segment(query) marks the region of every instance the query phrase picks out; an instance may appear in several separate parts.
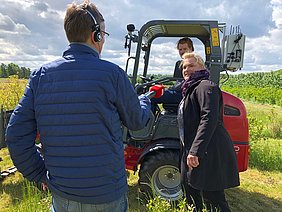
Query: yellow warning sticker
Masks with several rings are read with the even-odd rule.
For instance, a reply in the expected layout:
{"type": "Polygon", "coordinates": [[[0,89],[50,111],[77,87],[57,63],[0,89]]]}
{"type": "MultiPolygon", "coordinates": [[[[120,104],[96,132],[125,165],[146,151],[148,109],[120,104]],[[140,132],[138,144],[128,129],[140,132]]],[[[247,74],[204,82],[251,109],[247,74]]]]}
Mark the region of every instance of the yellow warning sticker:
{"type": "Polygon", "coordinates": [[[211,49],[208,45],[208,47],[206,47],[206,54],[210,55],[211,53],[211,49]]]}
{"type": "Polygon", "coordinates": [[[211,28],[212,40],[212,46],[219,46],[219,39],[218,32],[218,28],[211,28]]]}

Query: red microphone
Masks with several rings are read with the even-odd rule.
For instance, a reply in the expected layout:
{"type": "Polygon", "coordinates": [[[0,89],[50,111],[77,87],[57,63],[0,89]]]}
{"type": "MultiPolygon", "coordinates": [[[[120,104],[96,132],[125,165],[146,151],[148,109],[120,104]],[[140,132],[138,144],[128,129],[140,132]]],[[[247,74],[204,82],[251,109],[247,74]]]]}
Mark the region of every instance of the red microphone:
{"type": "Polygon", "coordinates": [[[160,84],[155,84],[157,85],[152,85],[154,86],[150,87],[149,92],[148,91],[145,95],[149,98],[151,99],[152,98],[160,98],[164,93],[164,88],[165,88],[164,86],[160,84]]]}

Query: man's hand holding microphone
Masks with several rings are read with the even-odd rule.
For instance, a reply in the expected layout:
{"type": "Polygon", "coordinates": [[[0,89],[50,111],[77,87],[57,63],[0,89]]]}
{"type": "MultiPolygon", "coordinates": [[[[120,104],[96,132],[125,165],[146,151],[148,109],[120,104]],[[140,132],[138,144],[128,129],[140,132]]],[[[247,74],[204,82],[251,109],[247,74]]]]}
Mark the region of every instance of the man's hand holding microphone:
{"type": "Polygon", "coordinates": [[[145,93],[145,94],[149,99],[156,98],[160,98],[164,93],[164,89],[166,88],[162,85],[160,84],[157,84],[153,85],[151,88],[150,86],[149,92],[145,93]]]}

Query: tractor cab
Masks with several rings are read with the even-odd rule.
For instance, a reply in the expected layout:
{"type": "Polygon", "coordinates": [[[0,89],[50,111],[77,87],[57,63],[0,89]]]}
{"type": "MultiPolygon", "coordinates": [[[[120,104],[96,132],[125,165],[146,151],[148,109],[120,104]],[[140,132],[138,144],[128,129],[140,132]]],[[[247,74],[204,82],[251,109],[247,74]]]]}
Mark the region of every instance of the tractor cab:
{"type": "Polygon", "coordinates": [[[135,87],[137,80],[137,74],[140,73],[139,69],[143,68],[142,78],[146,78],[148,74],[148,66],[150,58],[151,47],[154,40],[160,37],[179,37],[177,38],[185,37],[196,38],[201,41],[204,46],[206,66],[209,71],[210,69],[211,79],[214,83],[219,83],[220,76],[220,72],[227,70],[232,71],[236,71],[243,67],[244,50],[245,40],[245,35],[242,34],[239,27],[236,27],[236,31],[229,35],[225,35],[226,29],[226,25],[223,23],[219,23],[216,21],[200,21],[196,20],[190,21],[185,20],[181,21],[177,20],[155,20],[147,23],[138,31],[136,30],[134,25],[132,24],[127,25],[128,34],[126,36],[125,48],[128,48],[128,59],[126,63],[126,72],[128,72],[128,65],[130,60],[134,60],[134,65],[131,78],[131,82],[135,87]],[[131,56],[132,43],[137,43],[135,56],[131,56]],[[144,52],[144,63],[140,65],[142,52],[144,52]]]}

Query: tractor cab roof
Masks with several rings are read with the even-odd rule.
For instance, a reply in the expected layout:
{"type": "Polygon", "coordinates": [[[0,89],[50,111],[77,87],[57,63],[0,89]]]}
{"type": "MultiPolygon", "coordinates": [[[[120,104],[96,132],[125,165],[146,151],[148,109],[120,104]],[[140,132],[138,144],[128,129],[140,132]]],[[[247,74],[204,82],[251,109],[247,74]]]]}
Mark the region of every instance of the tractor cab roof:
{"type": "Polygon", "coordinates": [[[207,69],[209,69],[211,74],[210,79],[217,84],[219,81],[221,71],[228,70],[235,71],[239,69],[243,66],[245,36],[240,31],[236,26],[236,34],[225,36],[226,27],[225,23],[219,23],[215,20],[152,20],[143,25],[140,30],[135,30],[135,26],[132,24],[127,25],[128,34],[126,35],[125,48],[128,48],[128,58],[126,66],[126,73],[128,68],[128,62],[131,58],[135,60],[134,64],[133,73],[131,78],[133,85],[135,85],[139,66],[141,51],[145,52],[144,59],[143,77],[147,75],[147,70],[150,56],[151,46],[154,39],[160,37],[187,37],[198,38],[203,43],[205,51],[205,61],[207,69]],[[134,58],[130,54],[132,42],[137,44],[136,52],[134,58]],[[133,32],[138,31],[137,35],[133,32]],[[220,40],[220,32],[222,36],[220,40]]]}
{"type": "Polygon", "coordinates": [[[143,42],[147,43],[152,41],[157,37],[195,37],[199,39],[203,42],[205,42],[210,39],[211,35],[214,35],[211,29],[216,28],[223,28],[226,24],[220,24],[216,21],[193,20],[188,21],[186,20],[155,20],[146,23],[140,30],[138,34],[143,36],[143,42]]]}

